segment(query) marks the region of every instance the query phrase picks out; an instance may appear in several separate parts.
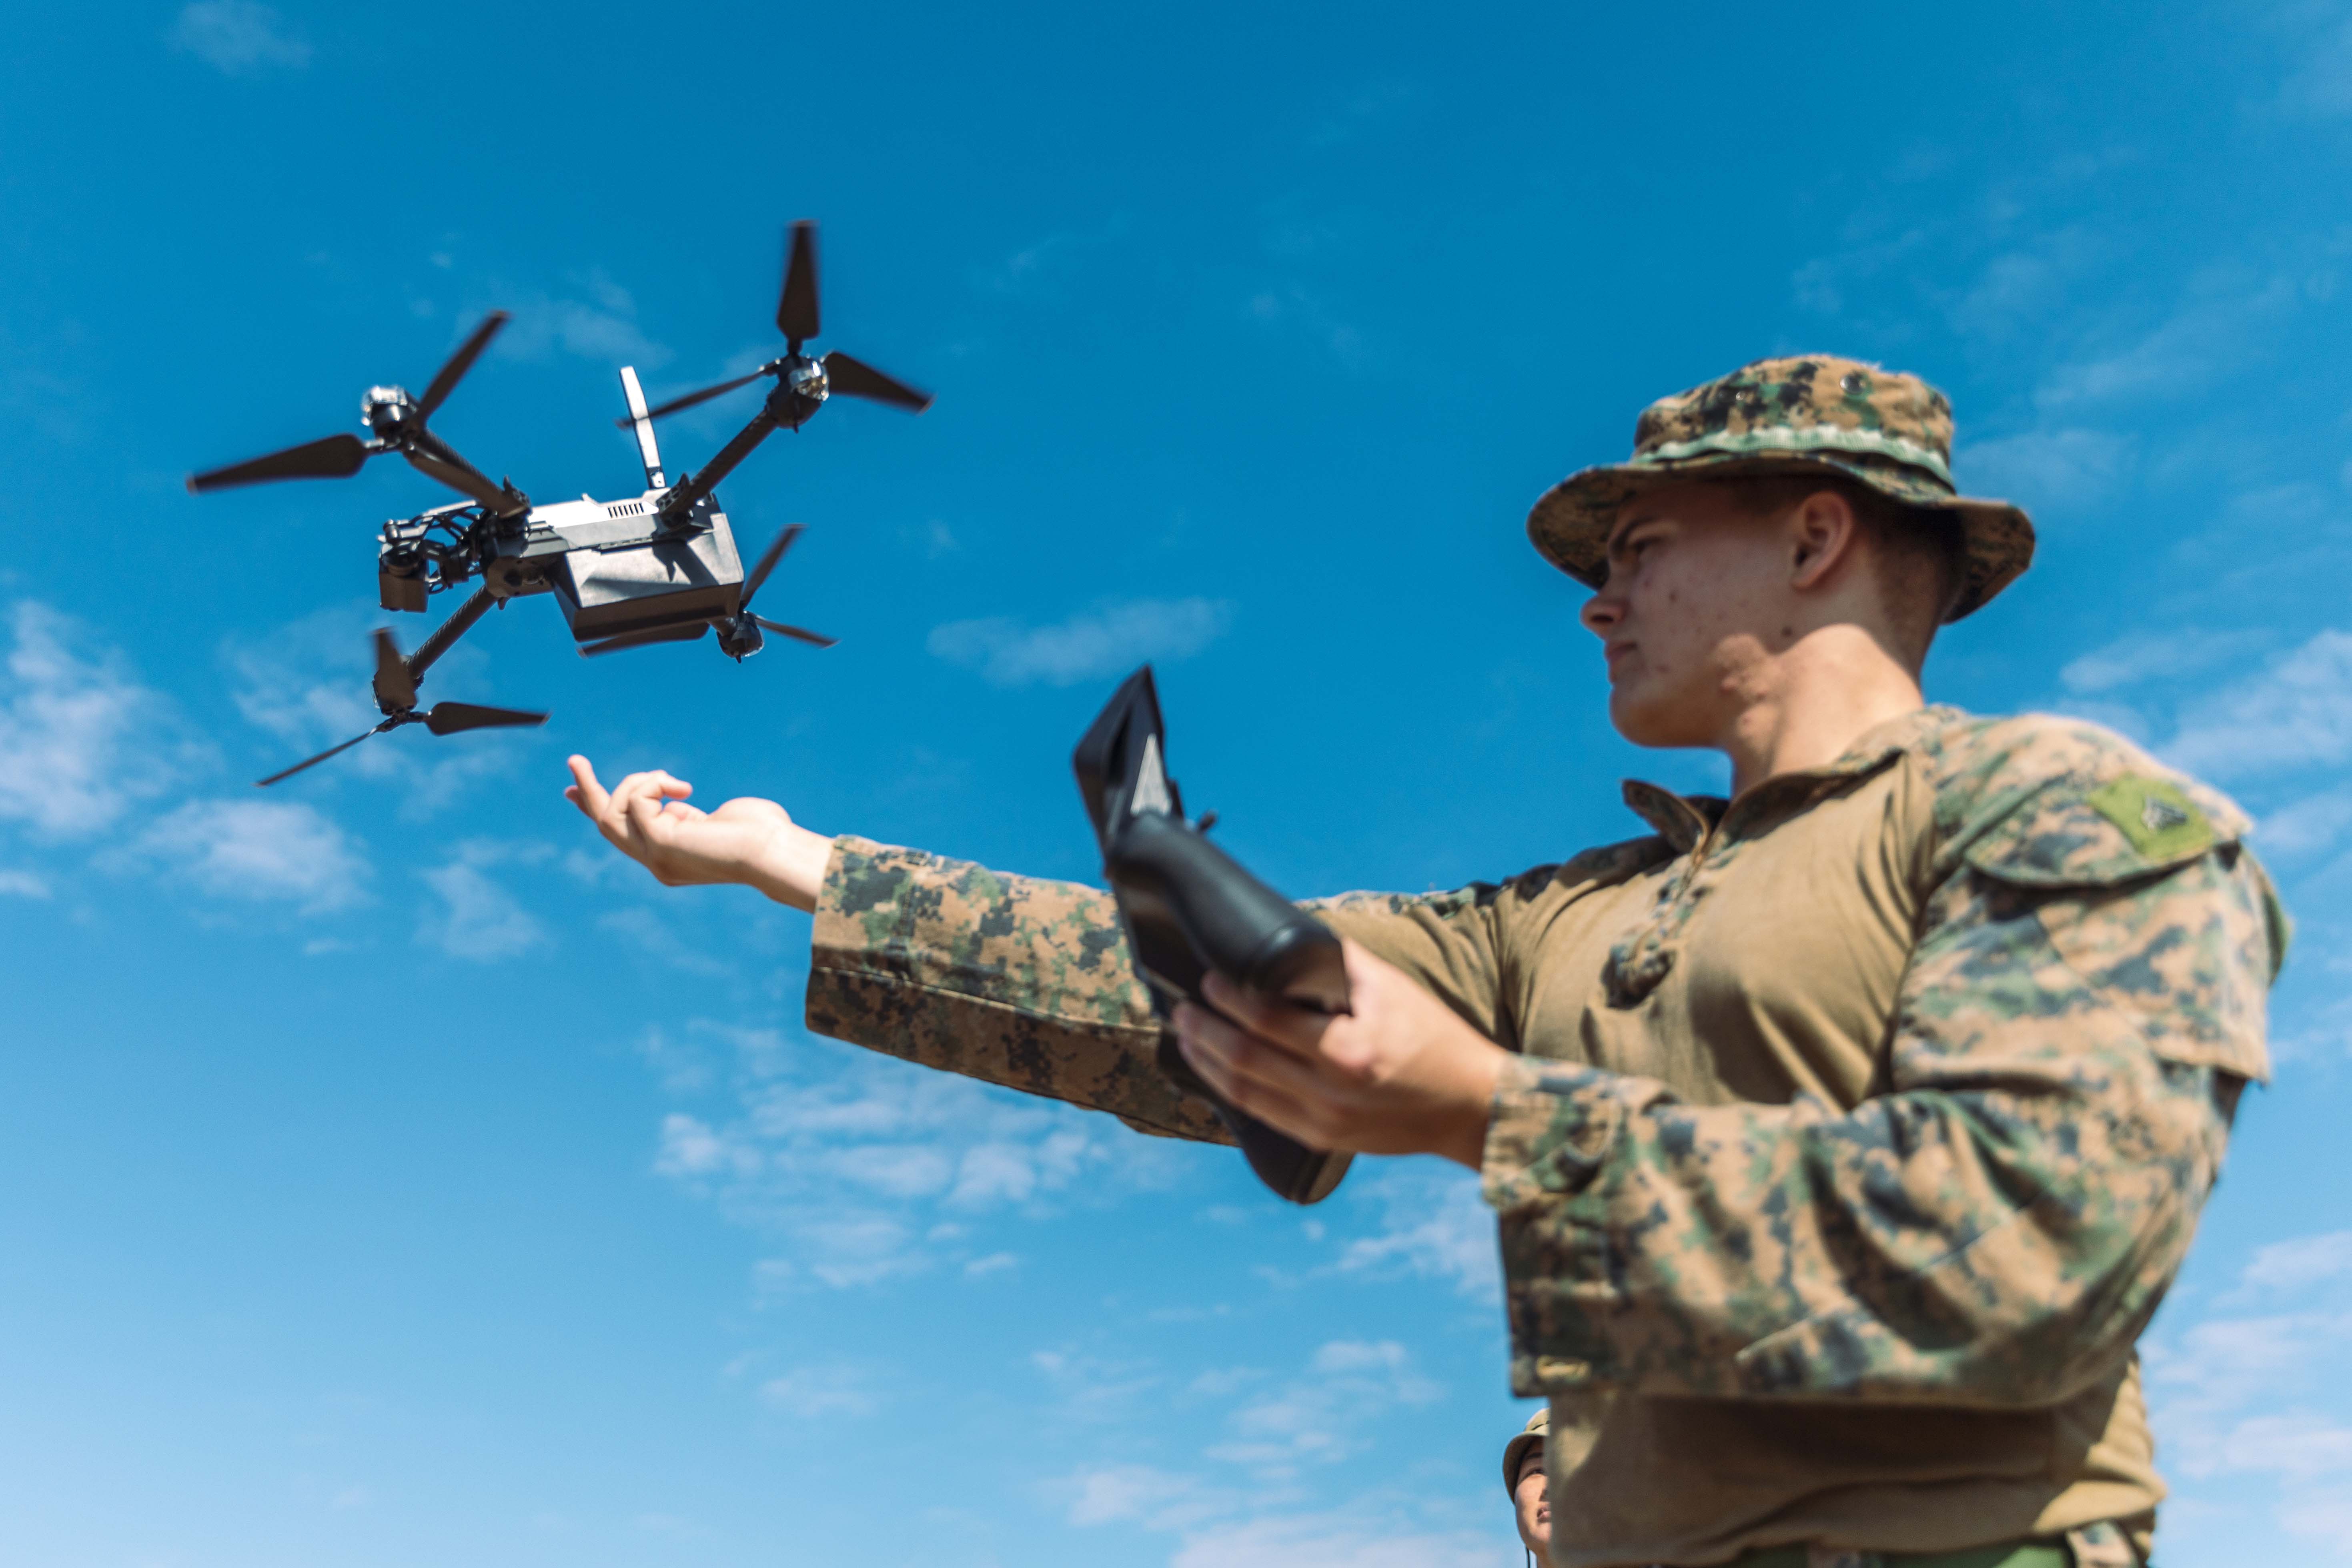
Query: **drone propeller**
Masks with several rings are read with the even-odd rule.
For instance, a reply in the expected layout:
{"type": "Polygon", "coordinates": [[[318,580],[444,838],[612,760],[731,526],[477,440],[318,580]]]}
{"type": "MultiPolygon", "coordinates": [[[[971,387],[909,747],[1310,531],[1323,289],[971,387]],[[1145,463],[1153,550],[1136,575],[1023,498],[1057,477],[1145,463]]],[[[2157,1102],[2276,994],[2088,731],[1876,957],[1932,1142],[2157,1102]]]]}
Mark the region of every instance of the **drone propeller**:
{"type": "Polygon", "coordinates": [[[763,628],[823,647],[836,646],[837,640],[806,629],[774,621],[751,613],[750,607],[753,597],[776,567],[790,546],[804,530],[804,525],[794,523],[782,530],[764,552],[745,581],[738,603],[737,615],[744,616],[763,628]]]}
{"type": "MultiPolygon", "coordinates": [[[[777,367],[772,362],[741,376],[674,399],[648,410],[646,416],[648,419],[657,418],[695,405],[758,380],[762,376],[773,374],[777,367]]],[[[634,416],[615,420],[617,427],[627,428],[634,423],[634,416]]]]}
{"type": "Polygon", "coordinates": [[[545,723],[550,715],[543,711],[520,710],[445,700],[421,714],[421,721],[431,733],[439,736],[483,728],[506,727],[534,727],[545,723]]]}
{"type": "Polygon", "coordinates": [[[593,657],[666,642],[682,642],[698,639],[711,629],[708,621],[628,633],[581,647],[583,657],[593,657]]]}
{"type": "Polygon", "coordinates": [[[509,319],[509,312],[494,310],[435,375],[418,404],[421,417],[428,418],[443,403],[509,319]]]}
{"type": "Polygon", "coordinates": [[[256,787],[267,787],[328,760],[391,727],[388,721],[350,740],[269,776],[256,781],[256,787]]]}
{"type": "Polygon", "coordinates": [[[426,420],[447,398],[510,317],[503,310],[493,310],[439,369],[420,401],[412,403],[397,389],[372,390],[367,406],[369,427],[377,438],[368,442],[349,435],[331,437],[253,459],[191,476],[185,485],[193,494],[280,479],[348,477],[358,472],[368,458],[396,449],[416,468],[504,516],[528,506],[518,491],[494,484],[425,426],[426,420]]]}
{"type": "Polygon", "coordinates": [[[549,713],[446,701],[422,712],[416,710],[418,675],[447,644],[436,648],[429,638],[414,668],[402,655],[390,630],[379,628],[373,636],[375,670],[372,684],[373,694],[385,717],[379,723],[359,735],[257,782],[257,787],[267,787],[333,757],[371,737],[405,725],[421,723],[436,737],[481,728],[537,726],[547,722],[549,713]]]}
{"type": "Polygon", "coordinates": [[[777,328],[786,336],[790,353],[798,354],[802,342],[818,335],[820,329],[815,226],[813,221],[800,220],[792,226],[788,264],[776,318],[777,328]]]}
{"type": "Polygon", "coordinates": [[[342,478],[357,473],[371,453],[370,446],[354,436],[341,433],[240,463],[189,477],[185,486],[194,494],[271,480],[301,478],[342,478]]]}
{"type": "Polygon", "coordinates": [[[804,530],[804,525],[795,523],[788,526],[773,540],[745,580],[738,602],[738,613],[748,610],[753,597],[775,568],[791,545],[804,530]]]}
{"type": "Polygon", "coordinates": [[[753,614],[750,618],[763,628],[822,647],[830,647],[837,645],[838,640],[806,629],[774,621],[753,614]]]}
{"type": "Polygon", "coordinates": [[[823,357],[830,392],[873,400],[917,413],[926,411],[935,399],[929,395],[899,381],[841,352],[834,350],[823,357]]]}
{"type": "MultiPolygon", "coordinates": [[[[787,353],[738,377],[681,395],[648,410],[647,418],[659,418],[742,387],[764,376],[789,378],[788,384],[798,393],[809,363],[801,354],[803,342],[818,334],[821,321],[815,225],[803,219],[792,226],[786,271],[775,322],[787,340],[787,353]]],[[[802,412],[786,419],[795,425],[830,392],[857,397],[920,414],[933,403],[931,395],[838,351],[823,355],[824,384],[813,391],[802,412]]],[[[633,420],[621,418],[615,425],[627,428],[633,420]]]]}

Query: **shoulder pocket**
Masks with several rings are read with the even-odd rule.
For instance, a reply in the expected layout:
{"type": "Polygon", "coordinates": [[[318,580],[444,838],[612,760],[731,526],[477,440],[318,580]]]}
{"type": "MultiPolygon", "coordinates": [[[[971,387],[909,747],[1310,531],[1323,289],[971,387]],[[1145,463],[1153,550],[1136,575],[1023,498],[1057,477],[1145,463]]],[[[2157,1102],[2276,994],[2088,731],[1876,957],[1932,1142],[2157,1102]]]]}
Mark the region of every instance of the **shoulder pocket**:
{"type": "Polygon", "coordinates": [[[2215,848],[2238,845],[2249,823],[2234,805],[2212,792],[2148,773],[2126,773],[2102,782],[2074,778],[2053,779],[1977,836],[1962,857],[1975,869],[2015,886],[2050,888],[2108,886],[2173,869],[2215,848]]]}
{"type": "Polygon", "coordinates": [[[1963,854],[1969,868],[2009,889],[2032,911],[2056,952],[2100,999],[2131,1016],[2156,1054],[2166,1060],[2267,1081],[2266,996],[2285,923],[2267,879],[2241,843],[2249,823],[2232,804],[2213,792],[2143,773],[2104,780],[2054,780],[1982,832],[1963,854]]]}

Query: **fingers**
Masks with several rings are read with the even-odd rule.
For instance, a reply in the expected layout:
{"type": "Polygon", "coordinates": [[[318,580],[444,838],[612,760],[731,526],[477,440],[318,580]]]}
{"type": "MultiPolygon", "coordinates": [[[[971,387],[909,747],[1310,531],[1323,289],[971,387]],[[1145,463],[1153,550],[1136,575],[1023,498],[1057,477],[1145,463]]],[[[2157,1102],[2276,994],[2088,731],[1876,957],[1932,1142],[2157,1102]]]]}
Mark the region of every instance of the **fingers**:
{"type": "Polygon", "coordinates": [[[1318,1149],[1334,1146],[1328,1117],[1318,1094],[1298,1090],[1312,1084],[1312,1071],[1282,1050],[1255,1040],[1204,1010],[1185,1003],[1178,1008],[1179,1040],[1185,1058],[1204,1080],[1226,1103],[1318,1149]]]}
{"type": "Polygon", "coordinates": [[[1247,1031],[1203,1008],[1187,1003],[1179,1005],[1175,1020],[1181,1042],[1197,1067],[1205,1057],[1223,1080],[1260,1087],[1294,1099],[1318,1095],[1318,1075],[1314,1065],[1283,1047],[1247,1031]]]}
{"type": "Polygon", "coordinates": [[[572,800],[583,813],[593,820],[601,816],[609,798],[597,777],[592,763],[583,755],[574,754],[567,759],[567,764],[575,783],[564,791],[566,798],[572,800]]]}
{"type": "Polygon", "coordinates": [[[1331,1020],[1328,1015],[1264,998],[1235,984],[1213,970],[1204,978],[1203,993],[1217,1009],[1246,1030],[1300,1055],[1311,1056],[1318,1051],[1331,1020]]]}

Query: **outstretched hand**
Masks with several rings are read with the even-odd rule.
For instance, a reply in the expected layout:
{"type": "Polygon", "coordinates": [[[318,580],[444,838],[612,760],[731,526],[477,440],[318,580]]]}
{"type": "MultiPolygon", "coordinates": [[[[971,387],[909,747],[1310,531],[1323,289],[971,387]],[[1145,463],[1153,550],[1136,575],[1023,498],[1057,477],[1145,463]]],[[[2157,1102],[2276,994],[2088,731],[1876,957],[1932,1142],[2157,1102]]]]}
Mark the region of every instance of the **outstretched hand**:
{"type": "Polygon", "coordinates": [[[1333,1016],[1261,1000],[1212,973],[1204,988],[1216,1011],[1185,1002],[1173,1019],[1184,1057],[1230,1104],[1314,1147],[1371,1153],[1432,1152],[1477,1170],[1482,1165],[1489,1110],[1505,1054],[1412,978],[1350,941],[1344,951],[1353,1015],[1333,1016]]]}
{"type": "Polygon", "coordinates": [[[707,813],[688,804],[694,786],[661,770],[628,774],[608,794],[586,757],[574,754],[567,761],[574,781],[563,793],[618,850],[643,865],[666,887],[737,883],[755,887],[774,900],[805,910],[813,909],[831,851],[831,839],[795,825],[781,804],[755,797],[739,797],[707,813]]]}

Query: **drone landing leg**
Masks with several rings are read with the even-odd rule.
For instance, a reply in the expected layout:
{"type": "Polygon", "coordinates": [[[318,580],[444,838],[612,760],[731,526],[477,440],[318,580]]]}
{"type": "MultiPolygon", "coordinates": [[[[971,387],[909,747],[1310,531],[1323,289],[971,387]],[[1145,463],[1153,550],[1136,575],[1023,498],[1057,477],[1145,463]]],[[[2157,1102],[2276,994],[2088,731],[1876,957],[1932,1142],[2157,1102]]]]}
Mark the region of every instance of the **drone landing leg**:
{"type": "Polygon", "coordinates": [[[486,584],[479,588],[455,612],[440,624],[404,662],[412,684],[421,680],[425,671],[498,601],[486,584]]]}

